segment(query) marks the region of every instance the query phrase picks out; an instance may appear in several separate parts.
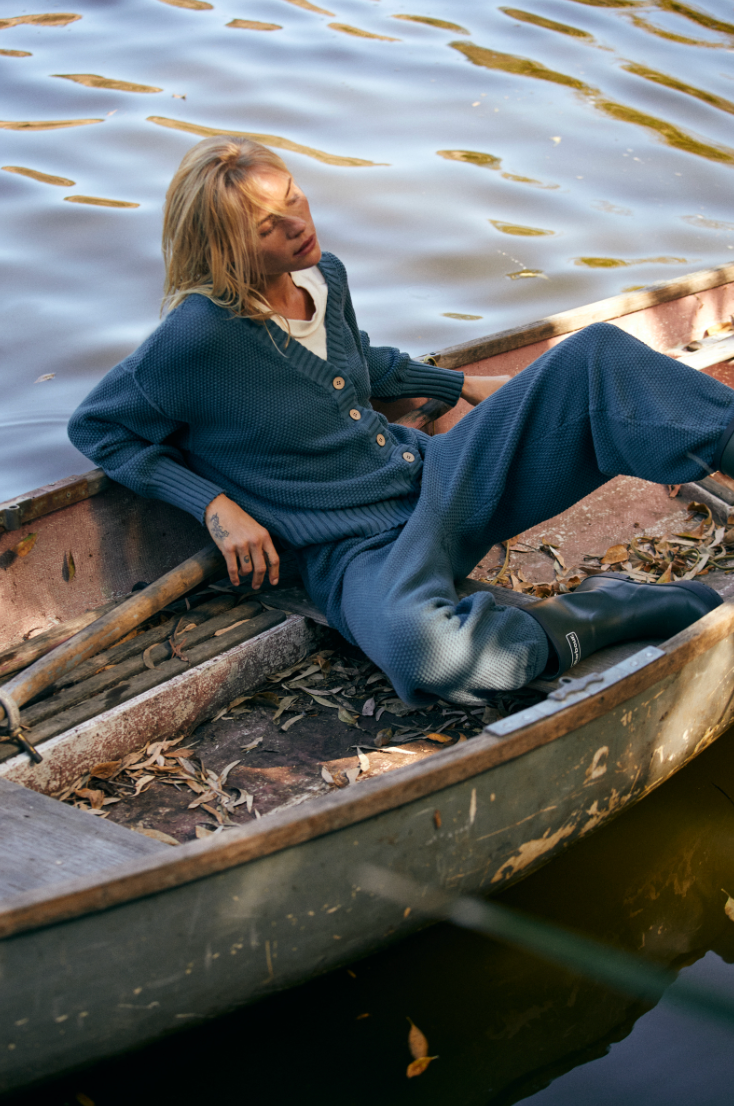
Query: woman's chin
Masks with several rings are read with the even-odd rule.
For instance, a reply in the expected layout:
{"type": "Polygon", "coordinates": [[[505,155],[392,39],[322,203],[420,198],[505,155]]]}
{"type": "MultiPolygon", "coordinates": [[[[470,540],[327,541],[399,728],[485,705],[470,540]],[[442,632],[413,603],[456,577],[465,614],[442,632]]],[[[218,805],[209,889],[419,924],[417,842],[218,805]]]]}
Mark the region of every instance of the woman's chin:
{"type": "Polygon", "coordinates": [[[317,238],[313,246],[305,253],[295,257],[293,267],[291,271],[298,271],[312,267],[317,264],[321,259],[322,251],[317,238]]]}

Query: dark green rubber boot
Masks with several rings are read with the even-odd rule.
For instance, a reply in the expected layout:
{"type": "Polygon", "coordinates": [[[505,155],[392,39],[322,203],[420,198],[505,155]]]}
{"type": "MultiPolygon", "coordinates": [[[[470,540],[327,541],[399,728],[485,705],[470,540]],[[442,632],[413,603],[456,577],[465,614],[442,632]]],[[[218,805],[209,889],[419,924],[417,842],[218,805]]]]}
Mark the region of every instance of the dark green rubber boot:
{"type": "Polygon", "coordinates": [[[598,650],[621,641],[652,638],[667,640],[720,605],[723,600],[712,588],[695,581],[674,581],[669,584],[651,584],[634,582],[621,573],[609,572],[586,578],[573,592],[543,600],[523,610],[540,624],[550,643],[549,663],[541,678],[554,678],[598,650]]]}

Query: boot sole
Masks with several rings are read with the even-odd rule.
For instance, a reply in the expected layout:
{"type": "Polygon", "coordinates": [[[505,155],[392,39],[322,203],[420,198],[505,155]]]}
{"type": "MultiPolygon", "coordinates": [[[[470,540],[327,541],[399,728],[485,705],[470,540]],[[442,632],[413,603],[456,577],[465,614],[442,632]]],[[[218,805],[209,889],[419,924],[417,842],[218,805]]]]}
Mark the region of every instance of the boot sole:
{"type": "Polygon", "coordinates": [[[685,589],[695,595],[707,605],[709,612],[715,609],[723,603],[723,599],[713,588],[694,580],[676,580],[660,585],[634,580],[623,573],[610,571],[598,574],[588,579],[608,578],[619,579],[627,583],[643,586],[658,586],[665,588],[673,587],[685,589]]]}

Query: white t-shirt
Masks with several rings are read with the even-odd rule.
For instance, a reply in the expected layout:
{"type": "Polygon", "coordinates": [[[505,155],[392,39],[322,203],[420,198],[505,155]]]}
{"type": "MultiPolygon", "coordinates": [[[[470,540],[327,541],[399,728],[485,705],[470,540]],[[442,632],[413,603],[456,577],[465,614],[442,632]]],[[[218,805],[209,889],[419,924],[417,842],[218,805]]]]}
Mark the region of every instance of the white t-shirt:
{"type": "Polygon", "coordinates": [[[325,317],[328,289],[325,279],[318,267],[313,267],[290,274],[295,285],[305,289],[310,295],[316,308],[311,319],[307,320],[290,319],[286,322],[282,316],[274,315],[273,321],[317,356],[325,360],[327,356],[325,317]]]}

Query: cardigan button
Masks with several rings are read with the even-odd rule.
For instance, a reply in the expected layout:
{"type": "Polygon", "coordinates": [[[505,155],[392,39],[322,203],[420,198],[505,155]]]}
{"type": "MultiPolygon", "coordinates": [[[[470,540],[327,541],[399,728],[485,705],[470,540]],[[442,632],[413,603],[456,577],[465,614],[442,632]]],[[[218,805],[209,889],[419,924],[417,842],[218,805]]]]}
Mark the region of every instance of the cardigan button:
{"type": "Polygon", "coordinates": [[[414,462],[415,458],[411,452],[406,451],[401,455],[406,462],[410,463],[414,462]]]}
{"type": "Polygon", "coordinates": [[[362,418],[359,410],[355,409],[351,409],[348,413],[353,420],[358,421],[362,418]]]}
{"type": "Polygon", "coordinates": [[[343,377],[338,376],[333,379],[332,383],[334,388],[338,390],[342,390],[345,386],[345,381],[343,377]]]}
{"type": "Polygon", "coordinates": [[[381,447],[385,446],[386,442],[386,437],[381,433],[377,433],[376,440],[377,444],[381,447]]]}

